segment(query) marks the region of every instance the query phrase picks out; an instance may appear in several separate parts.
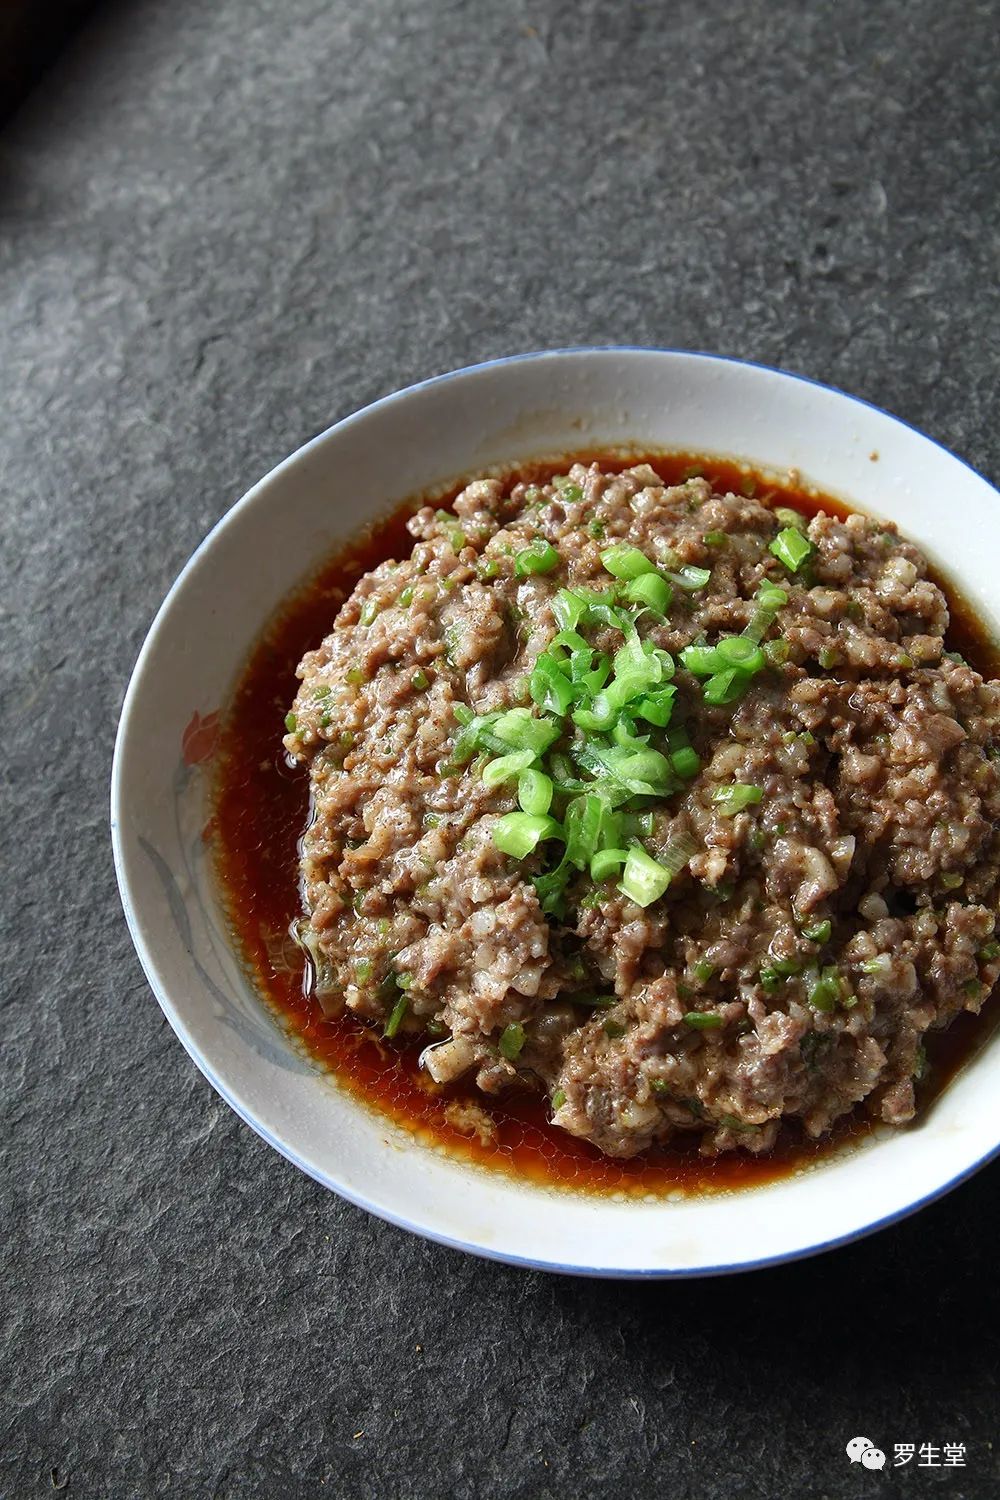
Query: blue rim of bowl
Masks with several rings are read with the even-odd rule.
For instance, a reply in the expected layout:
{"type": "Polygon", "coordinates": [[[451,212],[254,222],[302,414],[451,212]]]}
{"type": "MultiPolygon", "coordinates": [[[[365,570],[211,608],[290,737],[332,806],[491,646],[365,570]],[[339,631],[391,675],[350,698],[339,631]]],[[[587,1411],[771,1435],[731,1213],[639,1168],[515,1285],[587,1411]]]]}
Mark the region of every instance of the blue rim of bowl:
{"type": "Polygon", "coordinates": [[[429,388],[500,366],[560,357],[650,354],[739,366],[810,386],[869,410],[929,443],[992,490],[1000,501],[1000,494],[985,476],[938,441],[883,408],[832,385],[778,367],[703,351],[636,345],[564,346],[503,356],[430,377],[379,398],[325,428],[277,464],[224,513],[193,552],[163,600],[149,628],[132,671],[122,707],[115,742],[110,789],[112,849],[119,893],[133,945],[153,994],[194,1064],[235,1113],[262,1139],[306,1175],[351,1204],[396,1227],[443,1246],[479,1258],[526,1269],[587,1278],[626,1280],[679,1280],[735,1274],[764,1269],[812,1257],[851,1244],[902,1221],[954,1190],[1000,1155],[1000,1141],[955,1176],[899,1210],[830,1239],[763,1258],[700,1267],[634,1268],[580,1266],[526,1257],[459,1240],[406,1219],[350,1190],[302,1158],[258,1121],[241,1100],[228,1089],[195,1044],[159,977],[130,900],[120,828],[122,762],[132,707],[145,658],[178,593],[204,552],[238,509],[250,503],[260,488],[333,434],[380,409],[429,388]]]}

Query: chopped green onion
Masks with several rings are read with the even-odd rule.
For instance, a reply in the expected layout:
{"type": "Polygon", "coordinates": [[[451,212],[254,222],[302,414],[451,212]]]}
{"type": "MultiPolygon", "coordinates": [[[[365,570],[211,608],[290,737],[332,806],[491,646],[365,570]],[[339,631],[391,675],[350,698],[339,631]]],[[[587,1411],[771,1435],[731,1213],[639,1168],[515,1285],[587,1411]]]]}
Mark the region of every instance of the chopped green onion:
{"type": "Polygon", "coordinates": [[[560,493],[561,499],[568,503],[578,503],[583,497],[583,491],[581,487],[567,479],[557,483],[556,486],[560,493]]]}
{"type": "Polygon", "coordinates": [[[482,558],[477,565],[477,574],[481,581],[488,581],[496,577],[499,571],[499,565],[497,561],[491,558],[482,558]]]}
{"type": "Polygon", "coordinates": [[[597,851],[592,857],[590,863],[590,877],[597,883],[603,883],[617,876],[628,857],[628,851],[624,849],[610,848],[597,851]]]}
{"type": "Polygon", "coordinates": [[[545,538],[537,538],[527,547],[514,555],[515,577],[522,580],[533,574],[546,574],[558,567],[560,561],[559,554],[545,538]]]}
{"type": "Polygon", "coordinates": [[[630,847],[619,889],[644,909],[665,894],[671,880],[671,872],[647,853],[639,844],[630,847]]]}
{"type": "Polygon", "coordinates": [[[566,1101],[566,1096],[565,1091],[561,1089],[557,1089],[553,1094],[551,1098],[552,1110],[557,1111],[562,1108],[566,1101]]]}
{"type": "Polygon", "coordinates": [[[549,816],[528,814],[522,811],[513,811],[499,818],[493,830],[493,840],[498,849],[512,857],[522,859],[532,853],[541,841],[562,836],[560,825],[549,816]]]}
{"type": "Polygon", "coordinates": [[[297,718],[294,712],[290,712],[286,714],[284,722],[286,730],[290,733],[294,733],[297,728],[297,718]]]}
{"type": "Polygon", "coordinates": [[[823,670],[830,670],[838,663],[839,657],[837,646],[831,645],[820,649],[817,659],[820,666],[823,670]]]}
{"type": "Polygon", "coordinates": [[[776,611],[788,603],[788,595],[785,589],[765,578],[760,585],[756,597],[756,601],[761,607],[770,611],[776,611]]]}
{"type": "Polygon", "coordinates": [[[775,519],[784,527],[805,530],[808,524],[807,518],[797,511],[787,507],[777,507],[774,511],[775,519]]]}
{"type": "Polygon", "coordinates": [[[744,637],[756,644],[761,643],[773,624],[778,612],[788,601],[788,594],[782,589],[766,580],[761,585],[755,597],[756,610],[742,633],[744,637]]]}
{"type": "Polygon", "coordinates": [[[821,1011],[832,1011],[841,998],[843,989],[840,975],[835,967],[829,966],[822,970],[821,974],[809,988],[807,998],[810,1005],[821,1011]]]}
{"type": "Polygon", "coordinates": [[[615,1040],[619,1039],[625,1035],[626,1029],[624,1025],[617,1021],[609,1020],[604,1023],[603,1029],[607,1037],[611,1040],[615,1040]]]}
{"type": "Polygon", "coordinates": [[[635,703],[633,711],[635,715],[660,728],[666,727],[671,718],[676,689],[673,685],[654,689],[652,692],[644,695],[635,703]]]}
{"type": "Polygon", "coordinates": [[[704,959],[700,959],[695,962],[692,967],[692,972],[695,978],[701,983],[706,983],[715,975],[715,965],[704,959]]]}
{"type": "Polygon", "coordinates": [[[727,541],[728,537],[726,532],[716,530],[705,533],[702,540],[705,545],[715,547],[724,545],[727,541]]]}
{"type": "Polygon", "coordinates": [[[1000,954],[1000,944],[995,941],[990,941],[981,947],[977,955],[978,959],[985,962],[990,962],[996,959],[1000,954]]]}
{"type": "Polygon", "coordinates": [[[355,960],[355,976],[358,982],[362,983],[366,981],[371,977],[373,965],[371,960],[366,958],[355,960]]]}
{"type": "Polygon", "coordinates": [[[669,763],[662,753],[650,747],[630,751],[623,747],[613,747],[603,751],[596,751],[611,776],[634,793],[642,795],[664,795],[673,789],[673,778],[669,763]]]}
{"type": "Polygon", "coordinates": [[[411,678],[411,686],[418,691],[424,691],[430,686],[430,680],[427,675],[422,669],[418,669],[411,678]]]}
{"type": "Polygon", "coordinates": [[[489,761],[483,769],[481,778],[484,785],[491,788],[519,776],[532,766],[535,756],[531,750],[526,750],[514,752],[489,761]]]}
{"type": "Polygon", "coordinates": [[[401,592],[397,600],[397,605],[404,608],[408,607],[413,602],[414,591],[412,586],[407,586],[401,592]]]}
{"type": "Polygon", "coordinates": [[[461,703],[457,703],[453,705],[453,713],[455,718],[459,724],[465,727],[471,724],[475,717],[474,711],[466,705],[461,703]]]}
{"type": "Polygon", "coordinates": [[[384,1028],[383,1036],[389,1040],[395,1037],[408,1008],[409,996],[404,992],[398,997],[384,1028]]]}
{"type": "Polygon", "coordinates": [[[959,888],[964,882],[964,876],[959,872],[946,872],[942,874],[941,880],[944,888],[950,890],[959,888]]]}
{"type": "Polygon", "coordinates": [[[579,593],[561,587],[551,601],[551,609],[561,629],[575,629],[580,622],[587,608],[587,602],[579,593]]]}
{"type": "Polygon", "coordinates": [[[671,766],[676,775],[686,780],[697,775],[701,767],[701,760],[693,748],[689,746],[683,746],[671,753],[669,757],[671,766]]]}
{"type": "Polygon", "coordinates": [[[829,941],[832,929],[831,919],[825,919],[815,924],[801,929],[804,937],[813,942],[823,944],[829,941]]]}
{"type": "Polygon", "coordinates": [[[673,598],[673,592],[670,584],[663,576],[656,572],[647,572],[631,580],[624,590],[625,597],[629,602],[648,609],[660,617],[665,617],[673,598]]]}
{"type": "Polygon", "coordinates": [[[710,580],[711,570],[691,565],[685,565],[675,572],[671,571],[666,574],[670,581],[685,591],[694,592],[704,588],[710,580]]]}
{"type": "Polygon", "coordinates": [[[769,549],[789,571],[796,573],[816,549],[797,527],[784,527],[770,545],[769,549]]]}
{"type": "Polygon", "coordinates": [[[506,1026],[500,1036],[499,1041],[499,1050],[508,1061],[513,1062],[517,1059],[525,1043],[525,1032],[522,1024],[515,1022],[506,1026]]]}
{"type": "Polygon", "coordinates": [[[717,1029],[723,1025],[723,1019],[717,1012],[689,1011],[683,1017],[684,1022],[696,1029],[700,1030],[717,1029]]]}
{"type": "Polygon", "coordinates": [[[789,642],[782,637],[765,642],[762,649],[769,664],[773,666],[783,665],[788,660],[790,649],[789,642]]]}
{"type": "Polygon", "coordinates": [[[650,838],[655,831],[655,816],[653,812],[649,811],[644,813],[626,815],[624,821],[628,826],[629,837],[650,838]]]}
{"type": "Polygon", "coordinates": [[[530,696],[543,711],[564,715],[570,707],[574,699],[573,685],[562,670],[558,660],[550,653],[543,653],[536,661],[529,680],[530,696]]]}
{"type": "Polygon", "coordinates": [[[571,874],[571,868],[565,856],[554,869],[531,879],[543,913],[561,918],[564,914],[564,893],[571,874]]]}
{"type": "Polygon", "coordinates": [[[574,798],[567,808],[564,820],[567,861],[581,871],[587,869],[593,856],[606,841],[601,837],[606,821],[613,816],[612,811],[604,799],[593,792],[574,798]]]}
{"type": "Polygon", "coordinates": [[[733,816],[748,806],[760,802],[763,794],[761,788],[753,785],[734,784],[726,786],[717,786],[712,793],[712,800],[718,807],[723,816],[733,816]]]}
{"type": "Polygon", "coordinates": [[[742,636],[729,636],[721,638],[716,648],[717,655],[721,658],[726,667],[735,667],[746,675],[751,675],[761,670],[765,664],[765,657],[760,648],[747,638],[742,636]]]}
{"type": "Polygon", "coordinates": [[[642,575],[655,573],[655,565],[637,548],[621,543],[602,552],[601,561],[606,571],[616,578],[633,581],[642,575]]]}
{"type": "Polygon", "coordinates": [[[550,777],[538,769],[529,768],[522,771],[518,780],[518,799],[521,809],[532,816],[543,816],[548,813],[552,802],[554,787],[550,777]]]}
{"type": "Polygon", "coordinates": [[[566,628],[561,630],[554,636],[549,646],[554,647],[562,647],[570,651],[571,655],[578,653],[586,653],[592,657],[594,653],[586,640],[576,629],[566,628]]]}
{"type": "Polygon", "coordinates": [[[670,842],[665,850],[661,853],[659,863],[673,877],[686,867],[690,860],[697,851],[697,843],[690,834],[682,833],[670,842]]]}
{"type": "Polygon", "coordinates": [[[713,705],[727,705],[739,699],[745,690],[747,679],[745,675],[732,668],[711,676],[703,689],[704,700],[713,705]]]}
{"type": "Polygon", "coordinates": [[[492,731],[498,739],[515,749],[531,749],[537,755],[542,755],[559,736],[559,728],[549,720],[536,717],[526,708],[520,707],[505,711],[492,726],[492,731]]]}
{"type": "Polygon", "coordinates": [[[457,523],[457,519],[453,513],[439,508],[435,513],[436,519],[442,523],[442,528],[447,539],[454,552],[459,553],[467,542],[466,534],[457,523]]]}
{"type": "Polygon", "coordinates": [[[687,670],[697,677],[709,677],[722,668],[722,661],[715,647],[693,645],[685,648],[680,652],[680,661],[687,670]]]}

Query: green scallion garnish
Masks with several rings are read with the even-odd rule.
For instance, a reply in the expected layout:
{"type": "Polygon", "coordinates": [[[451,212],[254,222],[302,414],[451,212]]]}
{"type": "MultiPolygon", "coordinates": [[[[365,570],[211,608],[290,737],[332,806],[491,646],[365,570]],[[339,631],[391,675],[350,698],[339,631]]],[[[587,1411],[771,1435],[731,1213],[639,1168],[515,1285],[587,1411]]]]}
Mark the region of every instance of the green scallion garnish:
{"type": "Polygon", "coordinates": [[[723,670],[732,666],[747,675],[753,675],[762,669],[765,664],[765,657],[763,651],[749,639],[743,636],[729,636],[721,638],[716,647],[716,653],[724,665],[723,670]]]}
{"type": "Polygon", "coordinates": [[[656,570],[655,565],[638,549],[622,542],[601,553],[601,562],[606,571],[616,578],[624,580],[634,580],[645,574],[655,574],[656,570]]]}
{"type": "Polygon", "coordinates": [[[711,570],[693,565],[686,565],[675,571],[666,571],[667,578],[678,587],[687,592],[695,592],[705,587],[711,579],[711,570]]]}
{"type": "Polygon", "coordinates": [[[525,1043],[525,1032],[522,1024],[516,1022],[510,1024],[505,1027],[499,1038],[499,1049],[501,1053],[508,1061],[513,1062],[517,1059],[525,1043]]]}
{"type": "Polygon", "coordinates": [[[526,768],[521,771],[518,780],[518,799],[521,809],[526,813],[533,816],[543,816],[548,814],[553,798],[554,789],[552,779],[542,771],[535,768],[526,768]]]}
{"type": "Polygon", "coordinates": [[[797,511],[787,507],[776,507],[774,511],[775,519],[785,528],[805,530],[808,524],[807,518],[797,511]]]}
{"type": "Polygon", "coordinates": [[[509,753],[490,761],[483,767],[481,778],[485,786],[492,787],[515,778],[532,766],[535,757],[531,749],[509,753]]]}
{"type": "Polygon", "coordinates": [[[662,896],[669,886],[672,878],[670,871],[650,856],[640,845],[636,844],[629,849],[619,889],[642,908],[647,907],[662,896]]]}
{"type": "Polygon", "coordinates": [[[536,538],[528,547],[515,554],[514,559],[515,578],[522,580],[531,575],[549,573],[558,567],[560,560],[558,552],[545,538],[536,538]]]}
{"type": "Polygon", "coordinates": [[[562,837],[562,828],[553,818],[543,815],[532,815],[519,810],[505,814],[499,818],[493,830],[493,839],[496,846],[503,853],[519,859],[525,858],[534,851],[540,842],[557,837],[562,837]]]}
{"type": "Polygon", "coordinates": [[[732,816],[749,806],[760,802],[763,794],[761,788],[753,785],[734,784],[726,786],[717,786],[712,793],[712,801],[719,809],[723,816],[732,816]]]}
{"type": "Polygon", "coordinates": [[[393,1007],[388,1020],[385,1025],[383,1034],[385,1038],[390,1039],[395,1037],[407,1011],[409,1003],[409,996],[405,992],[400,994],[393,1007]]]}
{"type": "Polygon", "coordinates": [[[617,848],[600,849],[593,854],[590,862],[589,871],[592,880],[600,884],[617,877],[628,856],[628,850],[617,848]]]}
{"type": "Polygon", "coordinates": [[[703,690],[704,701],[714,706],[727,705],[738,700],[743,694],[749,681],[748,677],[735,669],[731,668],[725,671],[719,672],[710,677],[703,690]]]}
{"type": "Polygon", "coordinates": [[[684,780],[688,780],[697,775],[701,767],[701,762],[699,757],[691,746],[683,746],[671,753],[669,757],[671,766],[675,774],[684,780]]]}
{"type": "Polygon", "coordinates": [[[624,597],[631,603],[649,610],[661,618],[665,618],[673,597],[673,591],[669,582],[657,572],[647,572],[629,581],[624,591],[624,597]]]}
{"type": "Polygon", "coordinates": [[[788,526],[781,530],[768,548],[790,572],[796,573],[815,551],[815,547],[798,527],[788,526]]]}
{"type": "Polygon", "coordinates": [[[833,966],[826,966],[812,983],[807,992],[808,1003],[818,1010],[827,1012],[833,1010],[842,997],[844,987],[838,970],[833,966]]]}

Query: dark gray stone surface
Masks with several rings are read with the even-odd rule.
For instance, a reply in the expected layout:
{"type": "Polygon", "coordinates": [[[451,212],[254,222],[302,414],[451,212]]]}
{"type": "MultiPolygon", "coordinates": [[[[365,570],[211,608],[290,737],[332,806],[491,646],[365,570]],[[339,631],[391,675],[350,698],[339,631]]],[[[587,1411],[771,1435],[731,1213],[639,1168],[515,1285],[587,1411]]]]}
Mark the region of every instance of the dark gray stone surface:
{"type": "Polygon", "coordinates": [[[891,408],[998,478],[998,105],[995,4],[680,0],[672,5],[525,0],[497,3],[312,0],[137,0],[101,11],[0,137],[0,303],[3,694],[3,1378],[0,1384],[0,1492],[5,1497],[366,1497],[733,1497],[996,1495],[999,1170],[988,1170],[937,1206],[872,1240],[812,1262],[728,1281],[641,1287],[564,1281],[473,1262],[376,1223],[306,1180],[239,1123],[194,1070],[149,996],[118,911],[105,803],[114,726],[129,671],[153,609],[199,538],[251,481],[330,420],[418,377],[506,351],[576,342],[640,342],[705,348],[796,368],[891,408]],[[879,1442],[966,1442],[966,1468],[862,1474],[842,1451],[857,1431],[879,1442]]]}

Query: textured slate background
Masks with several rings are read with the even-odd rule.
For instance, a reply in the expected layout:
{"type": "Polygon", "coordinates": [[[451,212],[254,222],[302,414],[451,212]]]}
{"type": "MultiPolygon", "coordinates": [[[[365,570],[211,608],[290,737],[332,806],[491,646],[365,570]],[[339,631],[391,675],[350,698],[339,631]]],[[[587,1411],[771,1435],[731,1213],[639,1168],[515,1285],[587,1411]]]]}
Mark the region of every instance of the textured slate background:
{"type": "Polygon", "coordinates": [[[100,9],[0,137],[0,296],[3,733],[3,1352],[0,1493],[5,1497],[401,1497],[826,1497],[996,1494],[999,1169],[993,1168],[914,1220],[832,1257],[734,1280],[652,1287],[585,1284],[475,1263],[375,1223],[306,1180],[238,1123],[193,1069],[146,990],[114,894],[105,805],[114,726],[129,671],[153,609],[199,538],[253,479],[329,421],[408,381],[482,357],[558,343],[631,341],[698,347],[784,364],[887,405],[998,479],[998,104],[995,4],[684,0],[664,6],[562,0],[432,1],[137,0],[100,9]],[[880,1443],[966,1441],[967,1468],[871,1474],[848,1467],[843,1444],[858,1431],[880,1443]]]}

